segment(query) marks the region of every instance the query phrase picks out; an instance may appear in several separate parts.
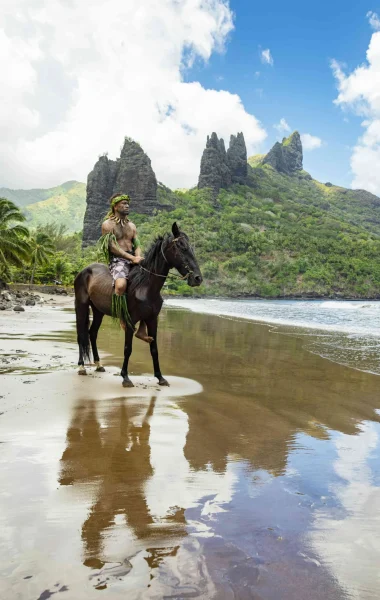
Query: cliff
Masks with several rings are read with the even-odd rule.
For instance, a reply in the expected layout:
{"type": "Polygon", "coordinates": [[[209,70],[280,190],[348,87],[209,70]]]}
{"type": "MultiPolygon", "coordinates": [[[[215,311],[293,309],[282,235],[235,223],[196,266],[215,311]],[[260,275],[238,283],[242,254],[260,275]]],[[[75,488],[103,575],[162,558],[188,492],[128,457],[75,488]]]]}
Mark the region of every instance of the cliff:
{"type": "Polygon", "coordinates": [[[113,194],[118,192],[128,194],[131,198],[131,212],[151,215],[154,209],[160,206],[157,197],[157,181],[149,158],[139,144],[129,138],[126,138],[120,156],[116,161],[111,160],[106,156],[101,156],[88,176],[86,201],[87,206],[84,218],[83,231],[83,247],[96,243],[101,234],[101,224],[109,208],[109,199],[113,194]]]}
{"type": "Polygon", "coordinates": [[[226,189],[233,183],[245,184],[247,179],[247,152],[243,134],[238,132],[237,136],[231,135],[229,147],[226,153],[223,139],[218,139],[217,133],[213,132],[211,136],[207,136],[206,146],[203,152],[201,160],[200,173],[198,183],[198,188],[211,188],[215,197],[217,196],[221,188],[226,189]]]}
{"type": "Polygon", "coordinates": [[[301,138],[299,132],[295,131],[287,138],[283,138],[282,143],[277,142],[263,159],[262,164],[270,164],[276,171],[290,175],[291,175],[303,169],[303,154],[301,138]]]}

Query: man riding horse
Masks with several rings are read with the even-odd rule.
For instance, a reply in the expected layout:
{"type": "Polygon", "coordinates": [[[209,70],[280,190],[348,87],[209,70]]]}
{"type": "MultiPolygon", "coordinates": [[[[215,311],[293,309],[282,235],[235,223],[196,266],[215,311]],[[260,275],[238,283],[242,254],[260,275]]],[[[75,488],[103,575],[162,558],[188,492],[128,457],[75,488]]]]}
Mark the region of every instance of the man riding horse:
{"type": "Polygon", "coordinates": [[[84,268],[77,276],[74,283],[77,338],[79,349],[79,375],[86,375],[85,360],[90,361],[90,344],[97,371],[105,371],[100,361],[97,345],[97,337],[104,315],[112,316],[120,321],[125,329],[124,360],[120,374],[123,387],[133,387],[133,382],[129,379],[128,370],[129,361],[132,351],[132,344],[135,324],[140,321],[140,326],[136,335],[145,341],[149,342],[155,375],[159,385],[169,385],[161,372],[158,353],[157,338],[158,318],[163,302],[161,291],[171,269],[176,269],[179,275],[171,274],[195,288],[202,283],[202,276],[187,234],[181,230],[176,222],[172,223],[171,231],[157,237],[146,251],[146,256],[142,258],[135,225],[129,221],[129,197],[119,193],[111,198],[111,208],[103,224],[102,231],[101,245],[109,266],[101,263],[93,263],[84,268]],[[90,307],[93,317],[90,327],[90,307]]]}
{"type": "MultiPolygon", "coordinates": [[[[135,225],[129,220],[130,196],[118,193],[113,195],[110,200],[110,209],[102,226],[102,242],[105,254],[108,259],[110,272],[112,276],[114,289],[113,308],[113,316],[119,319],[121,327],[125,330],[129,319],[126,298],[126,292],[130,270],[132,265],[140,263],[143,259],[135,225]]],[[[150,343],[153,339],[148,335],[145,322],[141,321],[136,337],[150,343]]]]}

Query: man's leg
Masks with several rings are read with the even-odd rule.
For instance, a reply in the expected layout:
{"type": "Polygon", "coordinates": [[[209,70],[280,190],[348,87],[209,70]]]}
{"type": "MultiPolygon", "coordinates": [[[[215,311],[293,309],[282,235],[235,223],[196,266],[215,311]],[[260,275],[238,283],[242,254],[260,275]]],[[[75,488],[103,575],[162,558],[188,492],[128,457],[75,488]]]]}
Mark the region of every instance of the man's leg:
{"type": "MultiPolygon", "coordinates": [[[[127,279],[121,277],[115,280],[115,294],[120,297],[121,297],[126,294],[127,286],[127,279]]],[[[126,323],[121,313],[120,316],[120,325],[123,330],[127,329],[126,328],[126,323]]]]}
{"type": "Polygon", "coordinates": [[[140,321],[139,329],[135,335],[135,337],[136,337],[148,343],[150,343],[153,341],[153,337],[149,336],[147,331],[147,327],[145,321],[140,321]]]}

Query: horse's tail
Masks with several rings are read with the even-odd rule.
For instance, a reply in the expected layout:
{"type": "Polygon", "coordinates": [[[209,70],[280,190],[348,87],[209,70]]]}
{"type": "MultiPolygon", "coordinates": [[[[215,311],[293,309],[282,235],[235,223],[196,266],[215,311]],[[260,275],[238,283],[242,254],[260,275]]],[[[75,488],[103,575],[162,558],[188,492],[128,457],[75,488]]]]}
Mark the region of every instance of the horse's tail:
{"type": "Polygon", "coordinates": [[[89,312],[90,300],[88,290],[88,281],[92,272],[91,268],[87,267],[78,274],[74,282],[75,298],[76,325],[77,335],[77,340],[79,348],[79,359],[78,364],[83,365],[85,360],[89,362],[91,361],[90,350],[89,327],[89,312]]]}

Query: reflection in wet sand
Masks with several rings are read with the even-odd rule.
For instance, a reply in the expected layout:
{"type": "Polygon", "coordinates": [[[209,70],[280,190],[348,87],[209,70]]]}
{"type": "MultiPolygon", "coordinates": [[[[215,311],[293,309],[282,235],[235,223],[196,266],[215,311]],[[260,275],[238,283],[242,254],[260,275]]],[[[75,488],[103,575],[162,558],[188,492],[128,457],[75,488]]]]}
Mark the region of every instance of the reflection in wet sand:
{"type": "MultiPolygon", "coordinates": [[[[145,496],[145,484],[153,473],[150,458],[149,438],[150,434],[150,422],[157,398],[153,396],[140,426],[136,425],[132,417],[136,417],[136,407],[131,407],[124,398],[113,401],[108,407],[109,412],[103,416],[102,428],[98,422],[94,402],[90,401],[77,407],[67,433],[67,446],[61,460],[61,471],[59,480],[62,485],[71,485],[76,482],[89,485],[96,484],[95,499],[82,529],[85,562],[87,566],[100,565],[106,561],[104,543],[108,531],[119,524],[127,524],[136,540],[142,540],[145,546],[164,536],[175,539],[185,536],[183,509],[179,508],[173,513],[169,515],[166,522],[156,523],[150,513],[145,496]]],[[[164,548],[159,555],[164,556],[164,548]]],[[[154,558],[149,560],[154,564],[154,558]]]]}
{"type": "Polygon", "coordinates": [[[379,456],[379,431],[372,423],[363,424],[361,432],[356,436],[337,434],[333,437],[337,453],[333,468],[340,479],[330,487],[339,509],[332,514],[325,510],[318,510],[315,515],[314,530],[311,535],[311,542],[330,568],[339,582],[354,598],[371,599],[379,597],[380,571],[374,572],[374,567],[380,565],[380,523],[378,515],[380,503],[380,481],[374,482],[371,461],[378,464],[379,456]]]}
{"type": "Polygon", "coordinates": [[[30,600],[62,590],[62,599],[93,600],[103,590],[113,598],[230,598],[266,600],[340,600],[347,597],[374,598],[378,584],[376,510],[380,480],[379,455],[378,377],[339,366],[305,350],[303,337],[279,335],[262,326],[173,310],[162,312],[160,343],[163,370],[174,385],[165,391],[140,373],[151,372],[149,349],[136,342],[131,365],[137,387],[123,394],[113,366],[121,362],[122,336],[105,322],[99,340],[108,372],[82,378],[64,372],[35,377],[27,387],[21,379],[4,376],[6,413],[5,427],[0,440],[5,442],[0,467],[6,482],[2,496],[1,527],[6,534],[0,542],[5,585],[0,583],[0,597],[30,600]]]}

